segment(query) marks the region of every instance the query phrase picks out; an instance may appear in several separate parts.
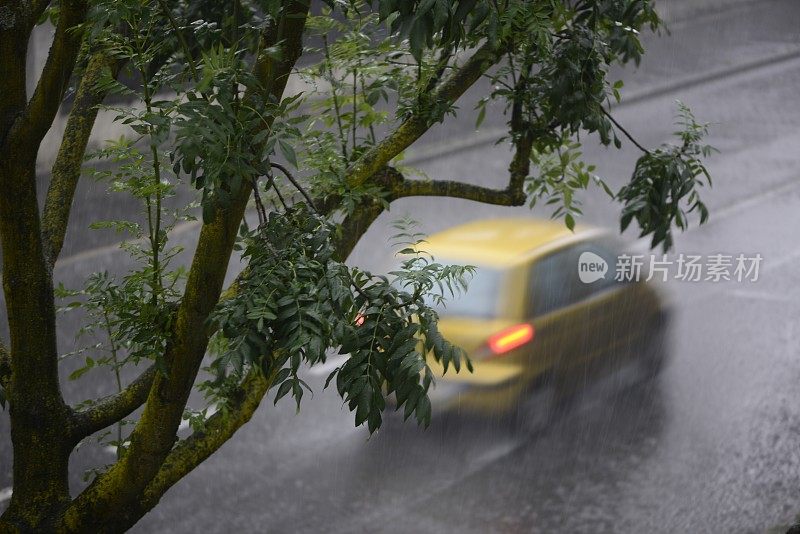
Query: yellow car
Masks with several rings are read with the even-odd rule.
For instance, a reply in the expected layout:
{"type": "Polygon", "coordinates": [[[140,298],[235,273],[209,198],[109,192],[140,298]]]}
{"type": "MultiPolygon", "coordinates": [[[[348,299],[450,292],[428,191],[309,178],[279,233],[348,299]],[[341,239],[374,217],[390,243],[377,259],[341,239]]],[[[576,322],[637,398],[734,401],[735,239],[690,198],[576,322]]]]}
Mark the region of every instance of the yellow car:
{"type": "Polygon", "coordinates": [[[434,408],[440,410],[454,409],[495,414],[521,411],[526,398],[546,384],[561,397],[598,376],[633,365],[651,374],[659,368],[664,352],[664,333],[668,314],[658,291],[648,282],[644,265],[637,282],[633,269],[622,273],[631,280],[618,281],[618,259],[625,259],[615,239],[599,229],[577,226],[573,232],[558,222],[536,219],[501,219],[471,222],[431,236],[423,246],[439,263],[477,266],[466,293],[447,301],[439,311],[441,331],[447,339],[464,349],[474,364],[474,372],[446,373],[431,360],[433,369],[438,375],[431,397],[434,408]]]}

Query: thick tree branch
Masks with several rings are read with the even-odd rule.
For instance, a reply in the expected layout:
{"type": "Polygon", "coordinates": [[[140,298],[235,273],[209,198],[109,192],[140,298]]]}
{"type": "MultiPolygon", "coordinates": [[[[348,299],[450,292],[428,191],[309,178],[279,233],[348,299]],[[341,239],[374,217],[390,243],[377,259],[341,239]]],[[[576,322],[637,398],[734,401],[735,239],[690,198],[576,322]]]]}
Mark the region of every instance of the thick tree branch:
{"type": "MultiPolygon", "coordinates": [[[[524,183],[530,172],[530,160],[533,144],[533,135],[523,118],[521,104],[515,103],[512,108],[512,115],[510,123],[512,139],[515,150],[509,168],[509,181],[506,189],[496,189],[455,181],[425,180],[407,180],[394,169],[388,167],[383,180],[390,191],[392,199],[414,196],[438,196],[464,199],[489,204],[508,206],[523,206],[527,199],[524,190],[524,183]]],[[[524,91],[525,77],[517,81],[517,90],[524,91]]]]}
{"type": "Polygon", "coordinates": [[[46,197],[43,214],[43,233],[45,252],[51,269],[55,263],[63,245],[74,195],[81,173],[81,168],[88,141],[95,123],[99,107],[108,92],[97,87],[104,74],[109,67],[115,77],[121,66],[120,62],[109,63],[104,54],[96,52],[90,59],[82,76],[53,168],[51,180],[46,197]]]}
{"type": "Polygon", "coordinates": [[[272,384],[275,374],[265,378],[258,370],[252,370],[244,379],[238,391],[229,398],[226,408],[217,412],[206,421],[202,431],[195,431],[192,435],[178,443],[169,453],[154,478],[147,486],[141,498],[114,517],[113,525],[116,530],[123,531],[133,526],[139,518],[153,508],[158,502],[163,494],[209,457],[234,435],[237,430],[249,421],[272,384]]]}
{"type": "Polygon", "coordinates": [[[10,344],[0,365],[4,389],[9,402],[10,432],[14,452],[13,465],[14,493],[1,521],[34,529],[37,522],[69,501],[68,468],[68,451],[63,430],[68,427],[70,410],[63,401],[58,378],[55,314],[51,274],[44,259],[38,208],[35,167],[38,143],[31,147],[19,133],[21,124],[26,123],[26,67],[27,47],[32,27],[30,5],[26,2],[0,0],[3,21],[0,33],[0,175],[0,242],[3,248],[3,285],[10,338],[10,344]],[[33,513],[29,507],[31,502],[38,503],[33,513]]]}
{"type": "MultiPolygon", "coordinates": [[[[206,319],[218,301],[237,232],[250,195],[250,188],[243,187],[227,208],[218,210],[213,221],[203,225],[170,341],[164,358],[169,372],[165,375],[157,373],[147,399],[144,411],[130,438],[131,444],[126,455],[73,501],[64,516],[65,530],[89,530],[94,526],[116,525],[124,511],[133,508],[158,472],[175,442],[177,429],[207,346],[206,319]]],[[[302,52],[302,37],[309,8],[308,0],[286,0],[275,31],[266,39],[262,50],[278,44],[282,49],[279,59],[265,52],[257,61],[255,72],[267,89],[269,98],[277,101],[281,98],[291,70],[302,52]]]]}
{"type": "MultiPolygon", "coordinates": [[[[489,204],[508,206],[520,206],[525,204],[526,200],[524,189],[524,183],[530,172],[530,158],[533,145],[533,135],[524,118],[521,104],[518,99],[513,105],[510,123],[511,134],[515,151],[509,166],[509,181],[506,189],[496,189],[455,181],[419,180],[406,180],[395,170],[385,173],[390,181],[386,184],[392,193],[392,198],[415,196],[438,196],[464,199],[489,204]]],[[[515,90],[520,92],[525,91],[527,77],[523,75],[517,81],[515,90]]]]}
{"type": "Polygon", "coordinates": [[[208,419],[202,431],[197,431],[187,438],[181,441],[172,449],[154,478],[144,492],[142,499],[136,503],[136,509],[125,511],[119,519],[127,523],[117,523],[124,528],[132,526],[139,517],[154,507],[165,492],[209,457],[233,436],[235,432],[250,420],[274,380],[274,374],[267,379],[259,371],[253,370],[245,378],[238,393],[230,399],[226,409],[219,411],[208,419]]]}
{"type": "Polygon", "coordinates": [[[82,33],[75,28],[85,21],[88,4],[86,0],[63,0],[59,6],[59,18],[54,37],[46,63],[34,93],[20,121],[16,123],[11,135],[18,135],[18,142],[35,153],[42,139],[51,126],[69,82],[82,41],[82,33]]]}
{"type": "Polygon", "coordinates": [[[10,380],[6,389],[9,393],[11,438],[14,452],[13,465],[14,492],[8,508],[3,515],[4,520],[33,528],[44,517],[55,513],[69,501],[68,473],[70,409],[64,402],[59,384],[55,313],[51,271],[44,255],[36,185],[36,158],[40,141],[52,122],[74,63],[80,36],[66,30],[83,21],[86,3],[65,1],[61,6],[62,21],[56,31],[56,37],[35,104],[25,103],[25,61],[32,23],[27,2],[16,2],[11,10],[7,2],[0,3],[4,10],[4,27],[0,34],[0,151],[0,236],[3,248],[3,283],[10,336],[10,380]],[[57,101],[48,105],[41,101],[46,96],[57,101]],[[29,507],[32,502],[38,503],[33,514],[29,507]]]}
{"type": "Polygon", "coordinates": [[[31,3],[31,21],[35,24],[42,15],[47,7],[49,6],[51,0],[33,0],[31,3]]]}
{"type": "Polygon", "coordinates": [[[74,413],[73,441],[77,441],[83,438],[118,422],[144,404],[146,400],[157,371],[155,365],[151,365],[138,377],[123,390],[102,400],[86,410],[74,413]]]}
{"type": "Polygon", "coordinates": [[[8,140],[9,132],[22,113],[27,103],[26,84],[26,57],[31,28],[28,22],[25,3],[19,2],[12,2],[8,0],[0,0],[0,9],[3,13],[4,22],[0,37],[0,90],[0,146],[4,148],[4,153],[9,151],[8,140]]]}
{"type": "MultiPolygon", "coordinates": [[[[363,184],[395,157],[407,148],[427,131],[431,125],[431,118],[415,114],[406,120],[395,130],[353,163],[346,173],[348,186],[357,187],[363,184]]],[[[432,96],[433,101],[448,104],[455,102],[470,86],[476,82],[487,69],[498,61],[503,52],[487,43],[478,49],[460,68],[456,69],[441,83],[432,96]]]]}
{"type": "Polygon", "coordinates": [[[343,220],[341,224],[341,231],[336,238],[334,258],[338,261],[345,261],[361,238],[375,220],[383,212],[384,208],[383,203],[373,199],[367,199],[361,203],[357,209],[356,209],[343,220]]]}
{"type": "Polygon", "coordinates": [[[515,98],[513,103],[510,124],[511,135],[515,151],[509,166],[509,181],[508,190],[510,194],[514,195],[519,203],[513,205],[523,205],[527,199],[524,190],[524,183],[530,172],[531,154],[533,146],[533,134],[527,121],[525,120],[520,96],[527,90],[530,71],[530,65],[524,68],[515,84],[515,98]]]}
{"type": "Polygon", "coordinates": [[[416,196],[437,196],[470,200],[483,203],[505,206],[520,206],[525,204],[526,198],[521,189],[510,184],[507,188],[500,190],[454,181],[424,180],[406,180],[395,189],[393,196],[397,198],[416,196]]]}

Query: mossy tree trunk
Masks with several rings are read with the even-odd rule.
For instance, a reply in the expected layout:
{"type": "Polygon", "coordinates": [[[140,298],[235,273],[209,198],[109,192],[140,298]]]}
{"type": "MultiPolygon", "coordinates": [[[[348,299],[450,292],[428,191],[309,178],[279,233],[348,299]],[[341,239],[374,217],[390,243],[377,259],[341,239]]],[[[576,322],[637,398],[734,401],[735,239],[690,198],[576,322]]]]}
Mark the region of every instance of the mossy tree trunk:
{"type": "Polygon", "coordinates": [[[56,113],[71,73],[81,36],[68,30],[83,20],[86,10],[85,2],[64,2],[61,21],[57,28],[53,48],[35,92],[29,102],[26,93],[26,73],[25,64],[28,40],[38,5],[25,2],[13,2],[0,5],[4,15],[0,44],[3,74],[0,78],[0,185],[0,235],[4,252],[3,279],[10,335],[7,370],[11,373],[5,380],[10,407],[11,435],[14,452],[13,466],[14,492],[4,521],[41,529],[61,513],[70,500],[68,484],[68,458],[75,443],[72,438],[70,412],[61,395],[58,377],[58,359],[51,268],[44,249],[36,190],[36,160],[39,146],[56,113]]]}

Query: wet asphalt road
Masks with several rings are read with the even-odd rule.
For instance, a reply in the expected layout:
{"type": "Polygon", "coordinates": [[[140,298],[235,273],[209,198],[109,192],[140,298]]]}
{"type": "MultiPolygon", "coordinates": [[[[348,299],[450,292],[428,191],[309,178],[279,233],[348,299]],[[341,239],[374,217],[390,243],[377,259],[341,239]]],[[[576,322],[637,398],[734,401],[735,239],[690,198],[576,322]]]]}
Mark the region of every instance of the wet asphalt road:
{"type": "MultiPolygon", "coordinates": [[[[675,253],[761,254],[764,258],[758,283],[667,283],[675,311],[671,360],[656,383],[630,388],[592,387],[552,424],[533,432],[513,432],[501,421],[435,421],[427,432],[392,420],[373,438],[352,426],[352,418],[332,391],[321,390],[327,372],[308,371],[315,398],[305,400],[299,417],[288,400],[275,407],[267,399],[249,424],[213,457],[171,490],[134,531],[139,532],[654,532],[760,532],[792,521],[800,510],[800,405],[796,392],[800,377],[800,282],[800,208],[800,2],[788,0],[744,3],[737,8],[674,22],[671,36],[650,42],[649,55],[638,72],[625,73],[630,103],[615,109],[615,116],[646,146],[668,140],[675,97],[687,102],[701,119],[715,122],[711,142],[722,151],[708,163],[716,188],[706,194],[713,220],[678,237],[675,253]]],[[[480,141],[503,121],[497,116],[471,140],[454,139],[458,124],[427,133],[416,164],[433,178],[470,180],[487,185],[502,183],[509,158],[504,148],[480,141]]],[[[527,209],[510,210],[450,199],[403,199],[373,226],[350,260],[376,270],[385,265],[390,222],[409,213],[429,232],[476,218],[531,214],[527,209]]],[[[628,177],[637,154],[586,147],[586,156],[617,188],[628,177]]],[[[57,278],[73,283],[84,269],[121,266],[119,256],[112,254],[76,256],[57,269],[57,278]]],[[[586,221],[615,227],[619,209],[596,191],[586,194],[586,221]]],[[[65,384],[66,393],[72,401],[108,390],[102,380],[65,384]]],[[[11,483],[6,418],[1,417],[0,490],[11,483]]],[[[90,462],[113,460],[107,452],[89,446],[74,456],[76,471],[90,462]]],[[[62,336],[67,337],[71,325],[64,322],[62,336]]]]}

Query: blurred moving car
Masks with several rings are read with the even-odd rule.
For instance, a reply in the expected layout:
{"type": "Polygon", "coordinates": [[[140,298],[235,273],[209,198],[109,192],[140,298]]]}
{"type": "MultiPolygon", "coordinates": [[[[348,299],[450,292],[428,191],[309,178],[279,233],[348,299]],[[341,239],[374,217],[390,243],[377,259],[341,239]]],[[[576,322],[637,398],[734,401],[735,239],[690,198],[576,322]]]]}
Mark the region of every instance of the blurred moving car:
{"type": "Polygon", "coordinates": [[[618,281],[616,268],[622,249],[614,237],[599,229],[579,226],[572,232],[559,222],[537,219],[478,220],[430,236],[423,247],[440,263],[477,266],[467,292],[448,301],[439,310],[441,330],[445,337],[465,350],[473,363],[475,372],[445,373],[432,361],[432,367],[439,377],[431,396],[435,410],[454,409],[495,414],[517,412],[523,417],[531,395],[546,389],[557,398],[571,393],[596,377],[633,365],[644,375],[653,375],[660,367],[664,354],[664,342],[668,312],[658,291],[648,281],[644,267],[638,280],[618,281]]]}

